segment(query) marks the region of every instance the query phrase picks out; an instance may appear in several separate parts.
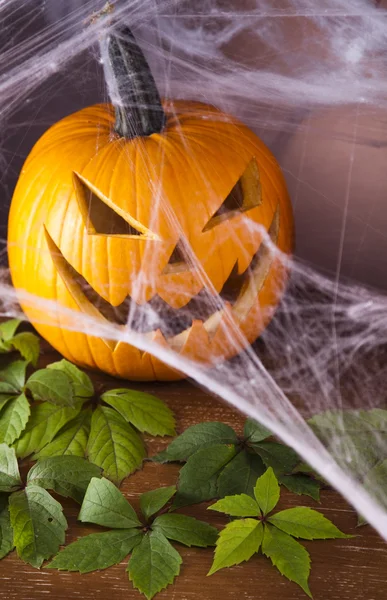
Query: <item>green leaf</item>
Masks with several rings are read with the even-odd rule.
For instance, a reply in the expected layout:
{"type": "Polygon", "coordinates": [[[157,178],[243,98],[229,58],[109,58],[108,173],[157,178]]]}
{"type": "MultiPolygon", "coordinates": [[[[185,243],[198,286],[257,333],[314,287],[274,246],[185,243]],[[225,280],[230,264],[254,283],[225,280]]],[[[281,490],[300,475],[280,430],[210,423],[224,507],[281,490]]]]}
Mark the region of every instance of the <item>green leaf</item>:
{"type": "Polygon", "coordinates": [[[273,510],[279,501],[280,493],[279,484],[272,468],[269,468],[257,481],[254,490],[254,494],[258,504],[263,514],[266,515],[273,510]]]}
{"type": "Polygon", "coordinates": [[[153,435],[170,436],[176,435],[175,426],[175,419],[173,413],[161,400],[154,396],[149,394],[133,390],[123,389],[116,389],[104,393],[101,397],[102,400],[117,410],[126,421],[133,424],[136,428],[142,432],[147,432],[153,435]]]}
{"type": "Polygon", "coordinates": [[[299,543],[287,534],[274,527],[265,524],[265,528],[262,547],[262,552],[270,559],[272,563],[280,572],[283,575],[300,586],[309,597],[312,597],[308,584],[308,580],[310,571],[310,558],[306,549],[299,543]]]}
{"type": "Polygon", "coordinates": [[[311,497],[318,502],[320,499],[320,491],[321,483],[311,478],[306,475],[300,474],[296,474],[294,475],[283,476],[279,477],[280,484],[282,484],[290,491],[296,494],[301,495],[306,495],[311,497]]]}
{"type": "Polygon", "coordinates": [[[50,369],[62,371],[70,378],[75,396],[82,398],[88,398],[94,396],[94,386],[89,376],[77,367],[67,360],[63,359],[63,360],[49,364],[46,368],[50,369]]]}
{"type": "MultiPolygon", "coordinates": [[[[15,399],[15,395],[13,394],[1,394],[0,392],[0,412],[4,407],[10,400],[15,399]]],[[[1,415],[0,418],[1,420],[1,415]]]]}
{"type": "Polygon", "coordinates": [[[255,500],[246,494],[239,494],[241,495],[228,496],[212,505],[207,509],[223,513],[237,517],[256,517],[260,516],[260,508],[255,500]]]}
{"type": "Polygon", "coordinates": [[[387,432],[387,411],[382,409],[371,409],[373,410],[345,411],[339,410],[327,411],[312,418],[308,422],[316,434],[324,443],[328,450],[336,456],[351,456],[351,462],[346,464],[356,478],[374,466],[381,460],[380,446],[374,443],[375,438],[383,438],[387,432]]]}
{"type": "Polygon", "coordinates": [[[86,573],[107,568],[120,563],[141,541],[143,534],[139,531],[133,529],[129,530],[126,529],[93,534],[81,538],[66,547],[48,564],[46,568],[67,571],[86,573]]]}
{"type": "MultiPolygon", "coordinates": [[[[387,478],[387,460],[383,460],[383,461],[376,464],[367,474],[364,480],[363,484],[365,488],[370,494],[372,497],[385,506],[387,505],[385,490],[387,478]]],[[[360,517],[359,524],[364,524],[367,522],[360,517]]]]}
{"type": "Polygon", "coordinates": [[[36,459],[54,456],[70,455],[84,457],[86,453],[86,449],[90,431],[90,425],[92,413],[91,409],[87,409],[81,411],[76,418],[65,425],[52,441],[42,448],[33,458],[36,459]]]}
{"type": "Polygon", "coordinates": [[[12,351],[12,345],[8,342],[6,342],[0,339],[0,354],[6,354],[12,351]]]}
{"type": "Polygon", "coordinates": [[[326,481],[318,472],[314,470],[311,466],[304,462],[300,462],[293,470],[292,476],[293,475],[307,475],[310,477],[312,477],[318,481],[321,488],[321,484],[327,485],[326,481]]]}
{"type": "Polygon", "coordinates": [[[244,428],[244,436],[245,440],[254,443],[258,443],[266,439],[272,435],[271,431],[266,428],[262,425],[253,419],[250,418],[246,420],[244,428]]]}
{"type": "Polygon", "coordinates": [[[106,479],[93,478],[90,483],[86,491],[78,519],[83,522],[93,523],[99,525],[116,529],[127,529],[139,527],[141,524],[133,508],[113,483],[106,479]]]}
{"type": "Polygon", "coordinates": [[[14,396],[18,394],[20,392],[19,391],[15,389],[12,385],[6,382],[2,381],[0,381],[0,393],[2,396],[6,395],[10,395],[14,396]]]}
{"type": "Polygon", "coordinates": [[[274,442],[262,442],[258,444],[252,444],[251,446],[257,454],[259,454],[266,466],[267,467],[271,467],[277,476],[291,473],[296,466],[301,460],[295,451],[285,445],[274,442]]]}
{"type": "Polygon", "coordinates": [[[198,424],[190,427],[186,430],[180,436],[173,440],[166,450],[153,457],[152,460],[156,462],[185,461],[196,452],[215,445],[228,444],[237,444],[238,440],[236,433],[231,427],[219,422],[209,422],[198,424]]]}
{"type": "Polygon", "coordinates": [[[18,328],[21,323],[21,320],[17,319],[11,319],[4,322],[0,323],[0,336],[2,340],[6,341],[10,341],[14,336],[18,328]]]}
{"type": "Polygon", "coordinates": [[[0,498],[0,559],[4,558],[14,548],[13,537],[13,533],[11,525],[8,504],[8,496],[2,495],[0,498]]]}
{"type": "Polygon", "coordinates": [[[274,526],[288,534],[298,538],[302,538],[307,540],[320,539],[345,538],[350,538],[354,536],[344,534],[329,520],[320,513],[308,507],[297,507],[284,510],[268,518],[268,521],[274,526]]]}
{"type": "Polygon", "coordinates": [[[15,492],[9,497],[9,506],[11,522],[14,534],[14,542],[19,558],[37,568],[41,566],[44,560],[49,558],[58,552],[59,546],[64,544],[67,524],[60,504],[50,496],[48,492],[42,488],[34,485],[29,485],[23,491],[15,492]]]}
{"type": "Polygon", "coordinates": [[[182,560],[179,554],[168,541],[160,532],[152,532],[144,536],[140,544],[135,547],[129,562],[128,567],[129,578],[132,582],[134,587],[144,594],[148,600],[165,588],[174,581],[175,577],[179,575],[182,560]]]}
{"type": "Polygon", "coordinates": [[[176,508],[212,499],[217,496],[217,481],[220,470],[236,455],[236,446],[216,445],[198,451],[190,457],[179,473],[178,491],[174,499],[173,508],[176,508]]]}
{"type": "Polygon", "coordinates": [[[54,405],[48,402],[32,406],[31,416],[21,437],[16,444],[16,453],[19,458],[24,458],[39,451],[50,442],[51,442],[60,429],[68,422],[76,417],[82,408],[80,403],[73,408],[54,405]]]}
{"type": "Polygon", "coordinates": [[[40,460],[31,469],[28,474],[27,483],[37,485],[46,489],[50,489],[65,497],[70,497],[81,504],[87,488],[92,478],[96,478],[101,477],[101,469],[82,458],[75,456],[57,456],[40,460]]]}
{"type": "Polygon", "coordinates": [[[0,442],[9,445],[13,444],[19,437],[21,435],[27,424],[31,413],[30,405],[25,395],[23,394],[13,399],[7,403],[1,414],[0,423],[0,442]]]}
{"type": "Polygon", "coordinates": [[[245,451],[241,451],[226,465],[220,474],[217,482],[218,490],[218,496],[221,497],[244,493],[253,496],[253,492],[256,481],[266,470],[261,458],[257,455],[245,451]]]}
{"type": "Polygon", "coordinates": [[[218,535],[218,530],[207,523],[185,515],[177,514],[163,514],[156,518],[152,526],[152,530],[160,532],[167,538],[181,543],[187,546],[207,547],[215,545],[218,535]]]}
{"type": "Polygon", "coordinates": [[[172,498],[176,491],[176,486],[170,486],[168,487],[164,487],[144,493],[140,497],[140,508],[143,514],[147,520],[153,515],[166,505],[168,501],[172,498]]]}
{"type": "MultiPolygon", "coordinates": [[[[0,392],[0,411],[2,410],[7,403],[11,400],[15,398],[15,395],[13,394],[1,394],[0,392]]],[[[0,417],[1,419],[1,415],[0,417]]]]}
{"type": "Polygon", "coordinates": [[[143,443],[141,439],[134,429],[113,409],[105,407],[98,407],[94,412],[92,417],[90,437],[88,442],[87,451],[90,461],[99,466],[103,469],[106,476],[119,485],[123,479],[140,467],[146,455],[143,443]]]}
{"type": "Polygon", "coordinates": [[[23,389],[25,383],[26,371],[28,364],[25,360],[18,360],[10,363],[4,368],[0,370],[0,378],[2,385],[0,388],[0,393],[11,393],[16,394],[20,393],[23,389]],[[8,389],[6,389],[7,385],[3,385],[8,383],[8,389]]]}
{"type": "Polygon", "coordinates": [[[216,546],[214,561],[208,575],[212,575],[217,571],[221,569],[239,564],[250,559],[259,549],[261,545],[263,536],[263,526],[261,522],[255,519],[241,519],[230,522],[220,533],[216,546]]]}
{"type": "Polygon", "coordinates": [[[59,406],[68,406],[73,407],[75,402],[72,383],[70,378],[65,372],[58,370],[42,369],[33,373],[26,383],[26,387],[30,390],[35,400],[46,401],[59,406]]]}
{"type": "Polygon", "coordinates": [[[19,471],[18,464],[14,448],[10,448],[5,444],[0,444],[0,492],[11,492],[20,488],[22,484],[19,471]]]}
{"type": "Polygon", "coordinates": [[[374,432],[378,431],[382,433],[387,433],[387,411],[383,409],[362,410],[344,411],[339,409],[337,410],[332,410],[319,414],[308,420],[308,424],[326,441],[331,440],[334,433],[341,432],[349,433],[354,437],[365,432],[374,432]]]}
{"type": "Polygon", "coordinates": [[[11,342],[12,346],[17,350],[25,360],[31,364],[36,367],[39,358],[40,348],[40,341],[38,337],[31,332],[23,332],[14,336],[11,342]]]}

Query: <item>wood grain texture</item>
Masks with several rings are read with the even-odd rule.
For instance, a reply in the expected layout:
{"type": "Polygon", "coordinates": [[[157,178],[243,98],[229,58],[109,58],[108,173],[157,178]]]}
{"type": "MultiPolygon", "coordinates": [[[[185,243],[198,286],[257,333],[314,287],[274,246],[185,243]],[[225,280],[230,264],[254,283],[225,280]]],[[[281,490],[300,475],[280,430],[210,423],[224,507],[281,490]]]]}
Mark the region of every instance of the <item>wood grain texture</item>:
{"type": "MultiPolygon", "coordinates": [[[[301,504],[319,509],[345,532],[358,536],[349,540],[303,542],[311,554],[312,566],[310,585],[315,600],[384,600],[387,596],[387,544],[368,526],[356,529],[356,514],[336,492],[327,489],[322,492],[321,505],[305,497],[299,497],[282,490],[279,508],[283,509],[301,504]]],[[[188,548],[175,544],[183,558],[181,573],[175,584],[157,596],[161,600],[283,600],[302,600],[307,598],[300,589],[280,575],[263,555],[256,556],[247,563],[221,571],[210,577],[205,577],[212,563],[212,550],[188,548]]],[[[39,600],[49,597],[59,600],[130,600],[143,598],[132,586],[125,571],[127,561],[104,571],[84,575],[35,569],[23,563],[14,552],[0,563],[0,600],[39,600]]],[[[152,393],[166,401],[176,415],[179,433],[194,423],[209,420],[220,420],[242,431],[244,417],[229,406],[188,382],[170,384],[132,384],[127,386],[152,393]]],[[[147,462],[143,469],[124,481],[122,490],[133,505],[138,508],[139,495],[145,491],[175,483],[179,468],[174,465],[159,465],[147,462]]],[[[80,507],[74,502],[69,499],[63,503],[69,526],[65,543],[70,543],[80,536],[103,529],[85,526],[75,521],[80,507]]],[[[181,511],[220,526],[226,525],[227,517],[205,511],[208,504],[202,504],[181,511]]],[[[122,386],[122,382],[100,374],[92,374],[93,381],[101,391],[122,386]]],[[[165,447],[169,439],[146,438],[150,456],[165,447]]],[[[59,357],[46,348],[41,360],[41,367],[59,357]]]]}

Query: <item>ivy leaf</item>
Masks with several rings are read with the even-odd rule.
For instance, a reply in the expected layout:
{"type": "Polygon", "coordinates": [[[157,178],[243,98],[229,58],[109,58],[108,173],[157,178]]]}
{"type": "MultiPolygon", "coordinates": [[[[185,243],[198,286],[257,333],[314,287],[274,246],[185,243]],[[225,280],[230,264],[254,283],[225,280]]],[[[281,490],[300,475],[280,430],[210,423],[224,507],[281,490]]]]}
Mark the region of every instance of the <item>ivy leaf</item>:
{"type": "Polygon", "coordinates": [[[274,442],[262,442],[258,444],[252,444],[251,446],[257,454],[259,454],[267,468],[271,467],[277,476],[285,474],[291,473],[300,461],[299,457],[295,451],[285,445],[274,442]]]}
{"type": "Polygon", "coordinates": [[[46,401],[59,406],[67,406],[74,407],[74,393],[72,383],[70,377],[63,371],[51,369],[42,369],[33,373],[26,383],[26,387],[30,390],[34,399],[40,401],[46,401]]]}
{"type": "Polygon", "coordinates": [[[227,514],[231,516],[240,517],[256,517],[260,516],[260,508],[255,500],[246,494],[239,494],[241,495],[228,496],[212,505],[207,509],[227,514]]]}
{"type": "Polygon", "coordinates": [[[88,398],[94,396],[94,386],[89,376],[77,367],[67,360],[64,359],[54,363],[52,363],[46,367],[49,369],[62,371],[70,378],[75,396],[82,398],[88,398]]]}
{"type": "Polygon", "coordinates": [[[296,494],[301,495],[306,495],[311,497],[318,502],[320,499],[320,489],[321,485],[320,482],[313,479],[306,475],[302,474],[294,474],[296,475],[280,476],[278,481],[285,486],[288,490],[296,494]]]}
{"type": "Polygon", "coordinates": [[[133,424],[140,432],[147,432],[153,435],[170,436],[176,435],[174,414],[161,400],[154,396],[149,394],[133,390],[123,389],[115,389],[102,394],[101,399],[118,411],[123,418],[128,422],[133,424]]]}
{"type": "Polygon", "coordinates": [[[266,439],[272,435],[271,431],[266,428],[262,425],[253,419],[250,418],[246,420],[244,428],[244,437],[246,441],[253,443],[258,443],[266,439]]]}
{"type": "Polygon", "coordinates": [[[81,410],[81,403],[77,404],[74,408],[66,406],[65,407],[54,405],[48,402],[33,406],[31,412],[31,416],[21,437],[16,443],[16,453],[19,458],[24,458],[39,451],[50,442],[51,442],[60,429],[69,421],[75,418],[81,410]]]}
{"type": "Polygon", "coordinates": [[[316,471],[309,465],[308,464],[304,462],[300,462],[293,471],[292,475],[296,475],[298,476],[299,474],[306,475],[315,479],[321,484],[327,484],[326,480],[316,471]]]}
{"type": "Polygon", "coordinates": [[[145,449],[142,440],[136,432],[115,410],[105,407],[98,407],[94,412],[92,417],[90,437],[88,442],[87,451],[90,461],[99,466],[103,469],[106,476],[119,485],[123,479],[140,467],[146,455],[145,449]]]}
{"type": "Polygon", "coordinates": [[[13,396],[19,393],[19,391],[15,389],[12,385],[6,382],[2,381],[0,381],[0,393],[2,396],[7,395],[13,395],[13,396]]]}
{"type": "MultiPolygon", "coordinates": [[[[0,412],[6,404],[11,400],[15,398],[15,395],[13,394],[4,394],[0,393],[0,412]]],[[[0,383],[1,385],[1,381],[0,383]]]]}
{"type": "Polygon", "coordinates": [[[133,508],[112,482],[104,478],[100,479],[93,477],[86,491],[78,519],[83,522],[93,523],[99,525],[116,529],[127,529],[139,527],[141,524],[133,508]]]}
{"type": "Polygon", "coordinates": [[[58,456],[48,458],[41,460],[34,465],[28,473],[27,484],[34,484],[46,489],[50,489],[65,497],[70,497],[81,504],[87,488],[92,478],[96,478],[101,477],[101,469],[82,458],[75,456],[58,456]]]}
{"type": "Polygon", "coordinates": [[[265,528],[262,547],[262,551],[271,561],[274,566],[279,570],[281,574],[299,585],[310,598],[312,597],[308,584],[308,580],[310,571],[310,558],[306,549],[289,535],[270,525],[265,525],[265,528]]]}
{"type": "Polygon", "coordinates": [[[270,523],[282,531],[297,538],[302,538],[307,540],[320,539],[345,538],[350,538],[354,536],[344,534],[329,520],[320,513],[310,508],[304,507],[297,507],[280,511],[267,519],[270,523]]]}
{"type": "MultiPolygon", "coordinates": [[[[374,466],[367,474],[364,480],[363,484],[365,488],[372,496],[376,496],[380,503],[386,505],[386,501],[384,489],[385,489],[385,483],[387,476],[387,460],[383,460],[374,466]],[[379,493],[375,494],[376,490],[379,490],[379,493]]],[[[365,524],[367,521],[360,519],[360,524],[365,524]]]]}
{"type": "Polygon", "coordinates": [[[333,410],[319,414],[308,420],[308,423],[329,450],[334,441],[335,446],[333,450],[336,455],[344,456],[350,454],[351,458],[351,469],[356,476],[359,472],[365,472],[373,467],[381,459],[379,446],[374,443],[375,437],[385,436],[387,429],[387,411],[382,409],[373,409],[371,410],[353,410],[349,411],[333,410]]]}
{"type": "Polygon", "coordinates": [[[10,448],[5,444],[0,444],[0,492],[12,492],[20,488],[22,484],[19,471],[18,464],[14,448],[10,448]]]}
{"type": "Polygon", "coordinates": [[[140,543],[143,536],[142,532],[134,529],[126,529],[93,534],[81,538],[66,547],[48,564],[46,568],[67,571],[86,573],[97,570],[105,569],[119,563],[132,551],[134,547],[140,543]]]}
{"type": "Polygon", "coordinates": [[[387,411],[383,409],[362,410],[344,411],[339,409],[337,410],[332,410],[316,415],[308,420],[308,424],[326,441],[331,440],[334,433],[341,432],[349,432],[354,439],[358,435],[365,432],[377,432],[386,433],[387,429],[387,411]]]}
{"type": "Polygon", "coordinates": [[[128,567],[129,578],[132,582],[134,587],[144,594],[148,600],[165,588],[174,581],[175,577],[179,575],[182,560],[179,554],[161,532],[152,532],[144,536],[140,544],[135,547],[129,562],[128,567]]]}
{"type": "Polygon", "coordinates": [[[280,493],[279,484],[272,468],[268,468],[266,472],[257,480],[254,490],[254,494],[257,502],[263,514],[266,515],[273,510],[279,501],[280,493]]]}
{"type": "Polygon", "coordinates": [[[21,320],[17,319],[11,319],[4,322],[0,323],[0,338],[4,341],[11,341],[14,336],[18,328],[21,323],[21,320]]]}
{"type": "Polygon", "coordinates": [[[13,533],[11,525],[8,504],[8,498],[5,494],[0,497],[0,559],[4,558],[14,548],[13,539],[13,533]]]}
{"type": "MultiPolygon", "coordinates": [[[[369,470],[363,482],[364,488],[383,505],[386,506],[385,485],[387,474],[387,460],[379,462],[369,470]]],[[[359,514],[358,517],[358,527],[367,524],[367,518],[359,514]]]]}
{"type": "Polygon", "coordinates": [[[10,363],[4,368],[0,370],[0,378],[1,382],[0,391],[2,393],[8,393],[17,394],[21,392],[23,388],[25,383],[26,371],[28,363],[23,360],[18,360],[10,363]]]}
{"type": "Polygon", "coordinates": [[[219,422],[207,422],[194,425],[185,430],[180,436],[173,440],[166,450],[153,457],[152,460],[156,462],[185,461],[196,452],[212,446],[218,446],[222,444],[228,445],[229,444],[235,445],[238,441],[237,435],[231,427],[219,422]]]}
{"type": "Polygon", "coordinates": [[[144,493],[140,497],[140,508],[143,514],[147,520],[153,515],[157,513],[161,508],[163,508],[176,492],[176,486],[170,486],[168,487],[164,487],[144,493]]]}
{"type": "Polygon", "coordinates": [[[224,467],[219,476],[217,484],[219,497],[245,493],[251,496],[254,496],[254,486],[257,480],[265,471],[265,467],[260,456],[245,451],[241,451],[224,467]]]}
{"type": "Polygon", "coordinates": [[[215,545],[218,534],[218,530],[207,523],[185,515],[177,514],[163,514],[156,518],[152,526],[152,530],[160,532],[167,538],[181,543],[187,546],[207,547],[215,545]]]}
{"type": "Polygon", "coordinates": [[[27,425],[31,412],[29,403],[25,395],[21,394],[7,403],[1,414],[0,425],[0,442],[9,445],[13,444],[15,440],[17,440],[27,425]]]}
{"type": "Polygon", "coordinates": [[[40,348],[40,341],[38,337],[31,332],[23,332],[14,336],[11,341],[12,346],[17,350],[25,360],[31,364],[36,367],[39,358],[40,348]]]}
{"type": "Polygon", "coordinates": [[[239,564],[250,559],[259,549],[261,545],[263,537],[263,526],[261,522],[255,519],[241,519],[230,522],[220,533],[216,546],[214,561],[208,575],[212,575],[217,571],[221,569],[239,564]]]}
{"type": "Polygon", "coordinates": [[[87,409],[81,411],[77,417],[66,424],[52,441],[42,448],[39,452],[35,454],[33,458],[36,459],[55,456],[70,455],[84,457],[86,453],[86,449],[90,431],[90,425],[92,413],[91,409],[87,409]]]}
{"type": "Polygon", "coordinates": [[[212,499],[217,496],[217,481],[220,470],[236,455],[236,446],[216,445],[198,451],[190,457],[179,473],[178,490],[173,503],[173,508],[176,508],[212,499]]]}
{"type": "Polygon", "coordinates": [[[34,485],[29,485],[23,490],[12,494],[9,499],[9,508],[14,537],[14,542],[19,558],[37,568],[41,566],[44,560],[49,558],[58,552],[60,545],[64,544],[67,524],[60,504],[50,496],[48,492],[42,488],[34,485]]]}

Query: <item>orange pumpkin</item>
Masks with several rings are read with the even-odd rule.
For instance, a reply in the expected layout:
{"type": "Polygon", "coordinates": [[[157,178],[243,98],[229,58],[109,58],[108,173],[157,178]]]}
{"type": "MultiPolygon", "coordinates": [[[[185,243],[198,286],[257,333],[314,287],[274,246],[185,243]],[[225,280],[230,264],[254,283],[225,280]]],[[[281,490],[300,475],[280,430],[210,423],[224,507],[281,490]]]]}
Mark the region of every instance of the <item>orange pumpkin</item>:
{"type": "Polygon", "coordinates": [[[9,220],[9,263],[14,286],[42,299],[57,301],[55,316],[44,318],[45,309],[21,296],[22,308],[40,333],[65,357],[77,364],[133,380],[173,380],[182,376],[152,356],[126,343],[108,340],[67,329],[63,307],[94,317],[101,323],[113,322],[124,328],[132,314],[143,318],[130,319],[130,327],[146,334],[149,338],[195,360],[210,363],[236,355],[245,345],[255,340],[270,319],[287,277],[282,264],[262,243],[262,231],[257,225],[263,226],[283,253],[291,251],[293,237],[292,212],[283,177],[271,152],[246,126],[211,106],[185,101],[160,101],[151,73],[130,32],[126,29],[108,37],[109,72],[121,101],[120,106],[96,105],[72,114],[51,127],[35,145],[23,168],[12,202],[9,220]],[[156,324],[143,316],[151,312],[160,316],[156,324]],[[229,335],[232,330],[243,335],[229,335]]]}

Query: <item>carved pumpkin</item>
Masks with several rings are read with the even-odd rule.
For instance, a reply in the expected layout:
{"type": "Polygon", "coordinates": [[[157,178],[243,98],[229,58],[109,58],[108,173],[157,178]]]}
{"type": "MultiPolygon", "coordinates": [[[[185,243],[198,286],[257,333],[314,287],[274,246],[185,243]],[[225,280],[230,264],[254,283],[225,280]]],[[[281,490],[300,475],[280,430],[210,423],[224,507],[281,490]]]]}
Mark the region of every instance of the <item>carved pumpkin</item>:
{"type": "Polygon", "coordinates": [[[293,238],[292,215],[285,184],[278,165],[266,146],[244,125],[212,107],[192,102],[161,102],[146,60],[127,29],[108,37],[109,71],[121,100],[119,107],[98,104],[71,115],[51,127],[35,145],[24,166],[13,198],[9,220],[9,263],[14,286],[38,297],[59,303],[55,317],[44,318],[44,309],[20,296],[23,309],[41,335],[72,362],[133,380],[176,379],[182,376],[150,355],[128,345],[66,329],[63,307],[94,317],[101,323],[113,322],[124,328],[130,316],[138,313],[142,318],[130,319],[130,327],[185,356],[209,363],[230,357],[255,340],[270,319],[286,279],[285,268],[263,243],[259,223],[283,252],[290,252],[293,238]],[[157,311],[159,322],[143,316],[157,311]]]}

